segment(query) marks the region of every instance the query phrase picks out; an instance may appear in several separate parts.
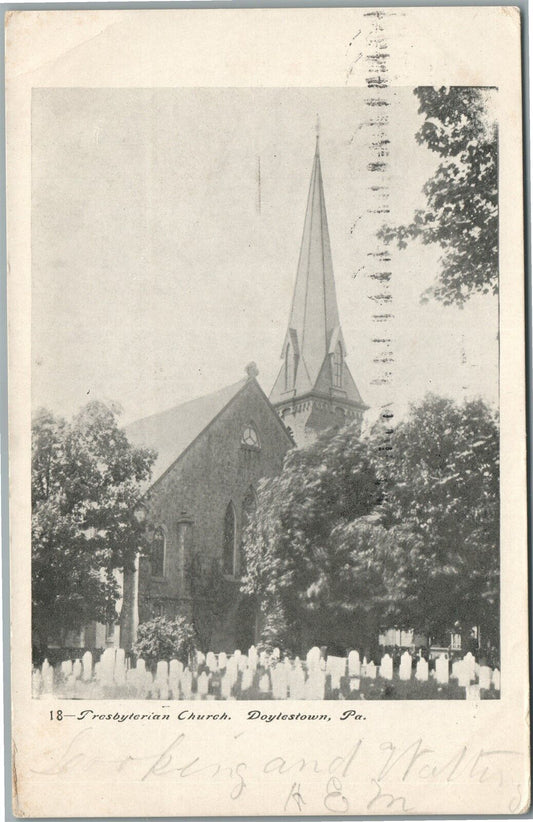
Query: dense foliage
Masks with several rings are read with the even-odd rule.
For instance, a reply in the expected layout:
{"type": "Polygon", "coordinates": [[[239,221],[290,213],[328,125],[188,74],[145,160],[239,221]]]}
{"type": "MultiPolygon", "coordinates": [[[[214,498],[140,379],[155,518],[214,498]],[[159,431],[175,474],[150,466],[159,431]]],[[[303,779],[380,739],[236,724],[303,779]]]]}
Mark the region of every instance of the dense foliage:
{"type": "Polygon", "coordinates": [[[263,482],[259,492],[257,510],[245,534],[246,568],[242,589],[262,602],[264,631],[270,636],[277,630],[279,644],[288,648],[333,637],[349,636],[354,647],[366,647],[377,638],[378,627],[397,624],[415,628],[434,636],[459,624],[464,631],[481,624],[484,635],[497,643],[499,572],[498,425],[491,412],[480,400],[461,405],[430,395],[393,431],[390,450],[382,448],[383,432],[378,428],[361,440],[353,426],[327,434],[309,447],[288,453],[281,476],[263,482]]]}
{"type": "Polygon", "coordinates": [[[416,141],[439,155],[442,159],[434,175],[425,183],[426,208],[417,210],[410,224],[397,226],[384,226],[379,235],[387,242],[396,240],[400,248],[405,248],[409,241],[419,239],[425,244],[437,243],[442,248],[441,269],[437,282],[425,292],[446,304],[462,304],[474,293],[496,293],[498,289],[498,141],[496,125],[488,118],[488,102],[492,90],[472,87],[454,87],[442,88],[420,87],[414,90],[420,102],[418,111],[425,119],[416,136],[416,141]]]}
{"type": "Polygon", "coordinates": [[[92,401],[69,423],[45,410],[38,411],[33,422],[32,435],[32,616],[34,639],[43,648],[51,636],[63,642],[68,631],[80,629],[91,620],[107,622],[116,620],[115,604],[119,595],[116,572],[132,565],[136,551],[145,543],[144,527],[133,514],[141,495],[141,484],[148,479],[154,459],[153,451],[133,447],[117,424],[115,409],[92,401]]]}
{"type": "Polygon", "coordinates": [[[391,534],[400,531],[409,534],[409,551],[403,551],[401,575],[405,587],[399,609],[404,621],[431,633],[438,634],[458,623],[464,628],[479,624],[496,645],[499,608],[499,432],[496,418],[481,400],[469,401],[460,406],[447,399],[430,395],[419,407],[412,407],[410,416],[395,429],[392,451],[381,462],[380,473],[387,488],[386,499],[382,508],[382,522],[391,534]]]}
{"type": "Polygon", "coordinates": [[[173,618],[161,616],[140,624],[138,628],[137,638],[132,651],[147,662],[153,664],[160,660],[170,661],[172,659],[180,660],[183,664],[188,664],[191,655],[196,647],[196,633],[192,625],[186,618],[181,616],[173,618]]]}

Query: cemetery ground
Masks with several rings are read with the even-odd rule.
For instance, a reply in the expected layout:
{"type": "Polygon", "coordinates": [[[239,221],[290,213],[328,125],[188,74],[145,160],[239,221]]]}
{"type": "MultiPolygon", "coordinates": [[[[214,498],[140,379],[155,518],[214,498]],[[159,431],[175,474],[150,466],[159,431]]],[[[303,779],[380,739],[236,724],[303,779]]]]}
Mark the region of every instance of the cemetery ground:
{"type": "Polygon", "coordinates": [[[237,650],[232,655],[197,652],[191,656],[187,665],[176,659],[159,661],[151,672],[141,658],[132,663],[121,649],[106,649],[94,665],[91,652],[86,650],[81,659],[63,661],[54,667],[46,659],[40,668],[34,668],[32,678],[32,693],[35,698],[184,700],[369,700],[498,699],[500,695],[500,671],[478,663],[471,653],[452,661],[444,654],[430,662],[423,658],[416,658],[406,651],[402,654],[399,666],[393,665],[393,659],[387,652],[382,656],[379,667],[353,650],[346,657],[324,655],[318,647],[311,648],[305,659],[282,657],[278,650],[258,652],[253,645],[246,655],[237,650]]]}

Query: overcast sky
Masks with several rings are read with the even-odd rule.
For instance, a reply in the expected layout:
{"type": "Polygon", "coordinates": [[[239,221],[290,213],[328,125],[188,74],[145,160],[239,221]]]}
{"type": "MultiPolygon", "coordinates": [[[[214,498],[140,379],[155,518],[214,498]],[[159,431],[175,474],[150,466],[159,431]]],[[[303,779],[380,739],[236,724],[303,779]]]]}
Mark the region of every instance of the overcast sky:
{"type": "MultiPolygon", "coordinates": [[[[480,395],[493,404],[497,399],[497,300],[488,296],[472,299],[463,310],[420,302],[420,293],[435,280],[440,249],[413,244],[406,251],[392,251],[392,380],[387,386],[375,384],[381,366],[375,363],[375,283],[367,276],[369,257],[382,216],[367,214],[370,184],[377,182],[366,168],[372,160],[365,89],[35,89],[33,94],[32,307],[33,403],[69,416],[91,397],[120,402],[125,423],[240,380],[249,361],[257,362],[262,386],[268,394],[278,371],[295,276],[314,150],[316,114],[320,116],[322,169],[341,322],[348,351],[348,363],[365,402],[375,408],[390,400],[401,410],[430,390],[448,396],[480,395]]],[[[389,138],[391,142],[391,223],[406,222],[424,202],[421,190],[439,158],[415,143],[414,134],[420,123],[412,89],[391,90],[389,138]]]]}

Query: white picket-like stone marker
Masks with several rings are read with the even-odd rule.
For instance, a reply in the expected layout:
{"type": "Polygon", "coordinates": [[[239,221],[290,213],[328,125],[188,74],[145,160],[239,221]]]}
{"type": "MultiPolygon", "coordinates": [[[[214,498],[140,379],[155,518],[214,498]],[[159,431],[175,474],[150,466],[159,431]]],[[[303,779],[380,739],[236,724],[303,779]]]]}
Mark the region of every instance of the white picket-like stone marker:
{"type": "Polygon", "coordinates": [[[253,684],[253,679],[254,673],[251,668],[247,667],[243,672],[241,684],[241,690],[244,691],[248,690],[253,684]]]}
{"type": "Polygon", "coordinates": [[[367,678],[372,679],[376,679],[377,675],[377,667],[374,662],[371,661],[371,662],[367,664],[366,669],[366,674],[367,678]]]}
{"type": "Polygon", "coordinates": [[[100,661],[100,677],[103,684],[108,686],[112,685],[114,680],[115,658],[116,652],[114,648],[108,648],[103,651],[100,661]]]}
{"type": "Polygon", "coordinates": [[[225,673],[221,678],[220,682],[221,692],[221,697],[224,699],[230,699],[231,695],[232,682],[229,674],[225,673]]]}
{"type": "Polygon", "coordinates": [[[61,674],[66,678],[70,676],[72,672],[73,665],[71,660],[64,660],[66,661],[62,661],[60,671],[61,669],[61,674]]]}
{"type": "Polygon", "coordinates": [[[360,671],[361,667],[360,662],[360,656],[357,650],[351,650],[348,656],[348,672],[349,676],[360,676],[360,671]]]}
{"type": "Polygon", "coordinates": [[[463,659],[463,663],[465,667],[467,674],[469,678],[469,683],[475,681],[476,677],[476,662],[475,658],[471,652],[468,652],[463,659]]]}
{"type": "Polygon", "coordinates": [[[218,670],[218,665],[216,657],[213,652],[208,652],[206,656],[206,664],[212,673],[218,670]]]}
{"type": "Polygon", "coordinates": [[[412,660],[411,656],[407,650],[401,656],[400,662],[399,675],[399,679],[406,681],[411,679],[412,669],[412,660]]]}
{"type": "Polygon", "coordinates": [[[470,673],[468,665],[462,659],[456,669],[457,672],[458,686],[467,688],[470,684],[470,673]]]}
{"type": "Polygon", "coordinates": [[[92,655],[90,651],[86,651],[83,655],[82,660],[82,669],[83,667],[82,676],[83,681],[90,681],[92,677],[92,666],[93,662],[92,655]]]}
{"type": "Polygon", "coordinates": [[[495,690],[500,691],[500,673],[499,669],[495,668],[493,672],[492,677],[492,683],[495,690]]]}
{"type": "Polygon", "coordinates": [[[428,679],[429,668],[427,660],[422,657],[418,660],[416,668],[415,677],[418,681],[427,681],[428,679]]]}
{"type": "Polygon", "coordinates": [[[445,656],[441,654],[435,661],[435,673],[436,679],[439,684],[447,684],[449,680],[449,660],[445,656]]]}
{"type": "Polygon", "coordinates": [[[393,660],[389,654],[385,654],[381,659],[380,670],[379,672],[381,677],[385,679],[392,680],[393,676],[393,660]]]}
{"type": "Polygon", "coordinates": [[[366,656],[364,656],[361,665],[361,678],[365,678],[367,675],[366,671],[368,663],[366,656]]]}
{"type": "Polygon", "coordinates": [[[161,660],[157,662],[156,671],[156,681],[161,682],[166,682],[168,678],[168,662],[165,660],[161,660]]]}
{"type": "Polygon", "coordinates": [[[320,664],[321,655],[320,650],[317,646],[313,646],[308,652],[306,656],[306,659],[308,670],[311,671],[317,668],[319,668],[320,664]]]}
{"type": "Polygon", "coordinates": [[[202,696],[208,694],[209,681],[209,677],[205,671],[198,677],[198,694],[202,696]]]}
{"type": "Polygon", "coordinates": [[[192,673],[187,666],[182,673],[180,680],[180,684],[181,690],[183,694],[184,699],[190,699],[192,692],[192,673]]]}
{"type": "Polygon", "coordinates": [[[179,660],[175,659],[171,659],[169,663],[169,676],[173,677],[176,676],[180,676],[183,670],[183,663],[179,660]]]}
{"type": "Polygon", "coordinates": [[[268,673],[264,673],[259,680],[259,690],[264,693],[268,693],[271,689],[270,682],[270,678],[268,673]]]}
{"type": "Polygon", "coordinates": [[[305,675],[300,665],[298,665],[289,673],[289,690],[291,699],[301,699],[305,698],[305,675]]]}
{"type": "Polygon", "coordinates": [[[257,665],[258,659],[258,654],[256,649],[254,645],[249,648],[248,655],[248,663],[251,668],[255,669],[257,665]]]}
{"type": "Polygon", "coordinates": [[[76,680],[77,679],[81,677],[82,672],[82,664],[80,659],[76,659],[73,665],[72,666],[72,674],[76,680]]]}
{"type": "Polygon", "coordinates": [[[218,666],[219,670],[223,670],[226,668],[227,664],[227,656],[225,652],[221,652],[218,656],[218,666]]]}
{"type": "Polygon", "coordinates": [[[486,690],[490,689],[491,675],[491,669],[487,666],[480,666],[479,671],[479,687],[486,690]]]}

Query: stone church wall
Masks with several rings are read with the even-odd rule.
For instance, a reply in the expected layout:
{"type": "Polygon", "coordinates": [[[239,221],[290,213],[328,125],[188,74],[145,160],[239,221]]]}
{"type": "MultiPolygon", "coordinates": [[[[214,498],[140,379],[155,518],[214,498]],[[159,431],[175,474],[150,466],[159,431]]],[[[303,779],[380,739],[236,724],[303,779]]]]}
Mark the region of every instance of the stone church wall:
{"type": "MultiPolygon", "coordinates": [[[[240,545],[243,516],[243,502],[251,487],[256,490],[260,478],[280,473],[285,454],[292,445],[272,408],[256,384],[251,380],[243,391],[229,404],[150,491],[148,497],[148,520],[153,527],[162,527],[165,534],[165,575],[161,578],[152,577],[148,560],[141,561],[139,580],[139,615],[141,623],[159,611],[164,614],[189,613],[191,606],[185,567],[193,552],[199,553],[206,564],[213,558],[222,558],[225,513],[229,502],[233,502],[236,518],[237,547],[240,545]],[[243,427],[252,423],[259,434],[260,448],[254,449],[241,444],[243,427]]],[[[235,640],[236,625],[229,615],[218,636],[219,649],[233,650],[230,646],[235,640]]],[[[240,598],[236,581],[234,606],[240,598]]]]}

